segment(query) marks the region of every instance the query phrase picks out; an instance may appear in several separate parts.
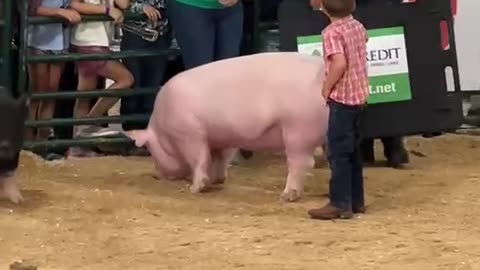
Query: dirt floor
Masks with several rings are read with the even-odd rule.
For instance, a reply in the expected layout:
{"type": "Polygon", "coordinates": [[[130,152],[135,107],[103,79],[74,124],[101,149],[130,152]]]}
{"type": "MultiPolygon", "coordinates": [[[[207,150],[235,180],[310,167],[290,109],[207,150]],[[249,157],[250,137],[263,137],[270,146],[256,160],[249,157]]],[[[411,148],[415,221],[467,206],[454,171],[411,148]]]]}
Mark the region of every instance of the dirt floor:
{"type": "MultiPolygon", "coordinates": [[[[151,177],[152,165],[147,158],[110,157],[47,163],[27,153],[22,155],[20,173],[26,203],[18,207],[5,202],[0,202],[0,269],[7,269],[13,261],[25,260],[44,269],[142,269],[193,269],[197,270],[262,269],[383,269],[480,269],[480,137],[449,135],[433,139],[408,138],[412,162],[406,171],[377,167],[365,169],[368,213],[347,221],[315,221],[307,219],[306,210],[324,203],[328,185],[328,170],[324,168],[314,170],[307,183],[306,196],[300,203],[280,204],[278,197],[284,185],[286,168],[282,157],[273,155],[258,155],[241,166],[232,168],[232,177],[223,188],[202,195],[193,195],[186,191],[185,182],[169,182],[165,180],[156,180],[151,177]]],[[[376,152],[380,158],[381,145],[376,152]]]]}

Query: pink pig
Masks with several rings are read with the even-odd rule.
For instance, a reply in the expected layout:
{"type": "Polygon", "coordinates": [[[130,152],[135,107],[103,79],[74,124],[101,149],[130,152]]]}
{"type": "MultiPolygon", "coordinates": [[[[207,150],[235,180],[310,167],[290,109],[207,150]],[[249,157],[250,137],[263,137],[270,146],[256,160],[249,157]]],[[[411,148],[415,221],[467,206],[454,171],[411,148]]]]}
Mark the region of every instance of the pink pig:
{"type": "Polygon", "coordinates": [[[192,178],[191,192],[195,193],[203,191],[211,184],[223,183],[227,177],[227,166],[238,149],[269,151],[285,151],[288,163],[288,175],[286,185],[281,197],[285,201],[296,201],[302,196],[306,172],[314,166],[313,154],[316,148],[325,142],[329,109],[321,93],[321,87],[324,74],[324,64],[321,57],[309,56],[294,52],[276,52],[250,55],[218,61],[185,71],[175,76],[164,85],[156,98],[154,110],[147,129],[130,131],[126,134],[136,142],[137,147],[146,146],[152,155],[156,169],[168,178],[192,178]]]}

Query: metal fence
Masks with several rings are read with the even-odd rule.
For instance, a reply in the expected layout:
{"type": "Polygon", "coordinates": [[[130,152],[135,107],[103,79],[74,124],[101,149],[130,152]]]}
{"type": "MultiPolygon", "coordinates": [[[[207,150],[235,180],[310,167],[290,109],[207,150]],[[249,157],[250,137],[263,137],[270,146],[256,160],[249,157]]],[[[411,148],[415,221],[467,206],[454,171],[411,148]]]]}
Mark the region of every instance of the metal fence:
{"type": "Polygon", "coordinates": [[[0,34],[1,32],[0,41],[0,86],[2,86],[6,89],[11,91],[12,88],[11,81],[12,74],[11,69],[11,53],[10,53],[12,38],[13,37],[11,24],[12,18],[12,0],[5,0],[0,3],[0,34]]]}
{"type": "MultiPolygon", "coordinates": [[[[27,41],[29,26],[33,25],[59,23],[66,23],[60,19],[43,17],[28,17],[28,5],[27,1],[21,1],[20,14],[19,37],[19,67],[17,87],[21,94],[27,94],[31,100],[62,100],[69,99],[111,97],[120,97],[138,95],[150,95],[156,93],[158,89],[148,88],[139,88],[107,90],[100,89],[89,91],[78,91],[74,89],[67,91],[47,93],[31,93],[28,87],[27,65],[32,63],[59,62],[90,60],[108,60],[157,56],[161,56],[176,57],[179,52],[175,49],[150,51],[146,50],[124,51],[119,52],[88,54],[70,53],[59,55],[29,55],[27,51],[27,41]]],[[[144,122],[148,121],[149,115],[144,114],[134,115],[110,116],[91,118],[58,118],[46,120],[32,121],[26,121],[26,128],[52,127],[95,124],[96,125],[131,122],[144,122]]],[[[76,146],[86,146],[103,144],[122,143],[128,142],[128,138],[86,138],[37,141],[27,141],[23,144],[25,149],[33,150],[41,148],[50,148],[76,146]]],[[[107,21],[112,19],[106,16],[82,16],[82,22],[97,21],[107,21]]],[[[143,19],[143,15],[125,14],[125,20],[136,20],[143,19]]],[[[5,78],[11,78],[11,74],[5,73],[5,78]]],[[[9,23],[5,19],[5,26],[9,29],[9,23]]],[[[6,0],[7,7],[11,4],[11,0],[6,0]]],[[[5,50],[3,50],[4,55],[9,53],[5,50]]],[[[11,33],[3,34],[6,36],[11,33]]]]}
{"type": "MultiPolygon", "coordinates": [[[[29,87],[27,70],[28,64],[35,63],[74,62],[89,60],[118,60],[128,58],[134,58],[158,56],[162,55],[174,58],[179,55],[179,48],[159,51],[140,50],[90,54],[69,53],[60,55],[28,55],[27,44],[29,26],[35,25],[59,23],[65,23],[65,21],[59,18],[28,16],[28,1],[1,0],[0,8],[0,85],[10,90],[10,94],[30,96],[30,100],[73,100],[82,98],[89,99],[104,97],[121,97],[137,95],[152,95],[159,89],[147,88],[117,89],[113,90],[98,89],[90,91],[78,91],[74,89],[65,91],[41,93],[33,93],[29,87]],[[14,34],[18,34],[16,45],[18,49],[18,59],[12,55],[14,34]],[[18,12],[18,24],[13,25],[13,11],[18,12]]],[[[244,41],[247,54],[262,51],[262,44],[266,42],[261,33],[278,28],[278,22],[261,22],[260,17],[261,8],[260,1],[252,0],[243,0],[248,13],[246,26],[244,34],[244,41]]],[[[119,124],[129,122],[147,122],[150,115],[142,114],[133,115],[109,116],[90,118],[57,118],[46,120],[26,120],[26,128],[57,127],[70,127],[76,125],[90,125],[119,124]]],[[[122,144],[130,142],[124,137],[116,138],[72,138],[38,141],[25,141],[23,149],[32,150],[39,150],[70,147],[71,146],[95,146],[105,144],[122,144]]],[[[101,21],[112,21],[109,16],[82,16],[82,22],[101,21]]],[[[144,15],[127,14],[124,21],[145,19],[144,15]]]]}

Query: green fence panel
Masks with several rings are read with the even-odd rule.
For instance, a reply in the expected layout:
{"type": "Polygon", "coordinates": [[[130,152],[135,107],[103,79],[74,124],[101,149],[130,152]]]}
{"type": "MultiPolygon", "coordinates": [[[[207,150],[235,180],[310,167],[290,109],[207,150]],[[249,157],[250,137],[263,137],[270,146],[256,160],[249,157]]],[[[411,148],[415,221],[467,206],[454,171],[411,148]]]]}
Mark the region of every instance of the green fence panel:
{"type": "Polygon", "coordinates": [[[135,90],[127,89],[104,90],[78,91],[75,90],[60,92],[42,93],[31,95],[31,100],[62,100],[67,99],[86,98],[109,97],[121,97],[139,95],[147,95],[156,94],[158,89],[152,88],[135,88],[135,90]]]}
{"type": "Polygon", "coordinates": [[[9,90],[13,89],[12,88],[11,77],[11,50],[12,32],[12,28],[11,24],[12,20],[12,0],[3,0],[0,4],[0,62],[0,85],[4,87],[9,90]]]}
{"type": "Polygon", "coordinates": [[[96,145],[94,146],[109,145],[115,144],[124,145],[130,143],[129,139],[124,137],[112,138],[106,138],[99,137],[95,138],[70,139],[61,139],[49,141],[39,142],[31,142],[29,141],[25,142],[23,148],[27,150],[55,149],[77,146],[91,146],[96,145]]]}
{"type": "MultiPolygon", "coordinates": [[[[28,56],[26,44],[29,25],[48,24],[63,22],[61,19],[44,17],[31,17],[27,16],[28,5],[27,1],[22,1],[21,6],[19,53],[18,90],[28,94],[31,100],[59,100],[83,98],[116,97],[121,97],[135,95],[150,95],[156,93],[156,89],[146,88],[106,90],[99,89],[91,91],[78,91],[74,90],[50,93],[32,93],[27,87],[27,65],[31,63],[52,62],[80,61],[85,60],[107,60],[156,56],[163,55],[172,58],[179,56],[179,51],[175,49],[160,51],[125,51],[109,53],[89,54],[80,54],[76,53],[59,55],[48,55],[28,56]]],[[[67,126],[91,124],[101,125],[106,124],[132,122],[147,122],[150,115],[124,115],[122,116],[109,116],[93,118],[79,118],[75,119],[69,118],[53,119],[37,121],[26,120],[26,127],[35,128],[44,127],[67,126]]],[[[39,149],[75,146],[88,146],[106,144],[123,144],[130,141],[126,138],[123,137],[119,138],[100,138],[78,139],[67,139],[63,140],[24,142],[24,149],[34,150],[39,149]]],[[[107,16],[82,16],[82,22],[95,21],[107,21],[112,19],[107,16]]],[[[125,21],[144,19],[144,15],[125,14],[125,21]]]]}
{"type": "MultiPolygon", "coordinates": [[[[106,60],[145,57],[164,55],[173,59],[180,54],[179,49],[173,49],[161,51],[146,51],[142,50],[92,54],[80,54],[76,53],[59,55],[41,55],[29,56],[27,53],[27,46],[28,26],[40,24],[64,23],[64,21],[58,18],[41,17],[37,16],[33,17],[27,16],[28,5],[27,1],[21,1],[20,6],[19,45],[19,58],[17,86],[19,92],[28,94],[31,100],[61,100],[83,98],[116,97],[121,97],[133,95],[150,95],[156,93],[157,89],[145,88],[106,90],[100,89],[89,91],[79,91],[73,90],[50,93],[37,93],[33,94],[28,88],[27,77],[27,65],[31,63],[51,62],[60,62],[90,60],[106,60]]],[[[121,116],[109,116],[93,118],[83,118],[75,119],[69,118],[53,119],[38,121],[26,120],[26,127],[32,128],[94,124],[98,125],[115,123],[136,122],[147,122],[150,115],[123,115],[121,116]]],[[[125,137],[119,138],[103,138],[67,139],[47,141],[24,142],[24,148],[30,150],[58,148],[63,148],[73,146],[96,146],[104,144],[124,144],[130,141],[125,137]]],[[[254,8],[254,25],[252,43],[254,51],[258,51],[261,46],[261,37],[260,32],[277,27],[276,23],[259,24],[259,1],[253,0],[254,8]]],[[[112,20],[109,16],[82,16],[82,22],[112,20]]],[[[144,19],[144,15],[127,14],[125,16],[125,21],[144,19]]],[[[5,0],[10,6],[12,0],[5,0]]]]}

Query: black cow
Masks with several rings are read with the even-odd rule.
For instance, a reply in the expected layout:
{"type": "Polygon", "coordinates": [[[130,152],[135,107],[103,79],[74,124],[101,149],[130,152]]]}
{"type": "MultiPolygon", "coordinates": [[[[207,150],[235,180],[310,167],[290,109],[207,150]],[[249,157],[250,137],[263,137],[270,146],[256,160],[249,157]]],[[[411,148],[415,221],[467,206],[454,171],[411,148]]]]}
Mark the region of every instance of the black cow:
{"type": "Polygon", "coordinates": [[[20,153],[23,145],[24,129],[24,123],[27,116],[28,108],[28,103],[25,97],[17,99],[12,98],[3,87],[0,87],[0,173],[0,197],[5,198],[16,204],[22,202],[23,198],[20,192],[16,175],[20,153]]]}

